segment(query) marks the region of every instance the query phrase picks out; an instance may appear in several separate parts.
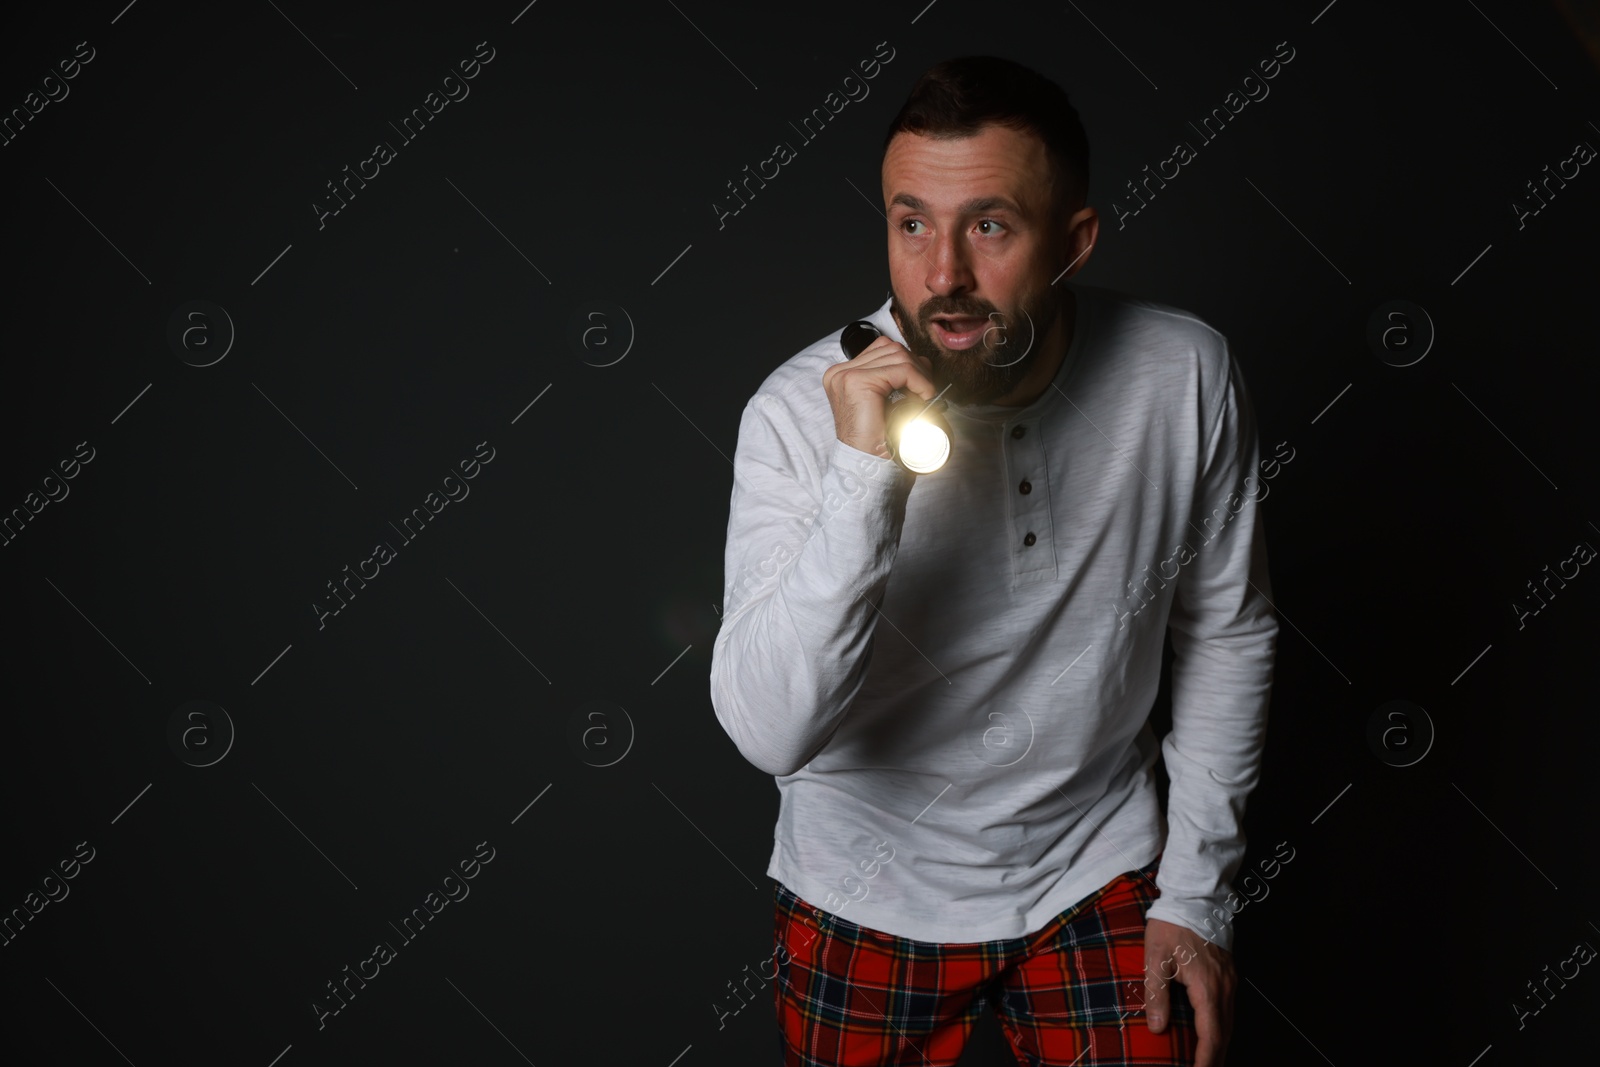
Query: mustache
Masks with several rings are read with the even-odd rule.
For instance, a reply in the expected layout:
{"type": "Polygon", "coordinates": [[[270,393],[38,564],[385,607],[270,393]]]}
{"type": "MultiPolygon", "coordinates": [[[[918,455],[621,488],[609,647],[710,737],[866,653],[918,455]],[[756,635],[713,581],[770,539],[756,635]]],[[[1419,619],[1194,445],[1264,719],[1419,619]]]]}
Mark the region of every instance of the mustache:
{"type": "Polygon", "coordinates": [[[931,299],[919,309],[917,318],[920,323],[926,325],[936,316],[956,316],[988,319],[999,310],[989,305],[973,301],[938,299],[931,299]]]}

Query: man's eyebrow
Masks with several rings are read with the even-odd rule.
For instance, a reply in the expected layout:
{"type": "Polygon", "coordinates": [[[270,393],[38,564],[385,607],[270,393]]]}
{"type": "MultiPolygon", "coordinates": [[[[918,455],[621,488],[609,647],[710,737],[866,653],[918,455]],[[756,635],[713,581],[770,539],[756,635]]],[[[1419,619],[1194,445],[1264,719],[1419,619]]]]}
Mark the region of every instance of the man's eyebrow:
{"type": "MultiPolygon", "coordinates": [[[[989,196],[970,199],[958,206],[957,215],[967,215],[984,211],[1005,210],[1021,215],[1022,211],[1016,204],[1007,198],[999,196],[989,196]]],[[[916,212],[929,213],[926,205],[918,198],[908,193],[901,192],[895,195],[890,202],[890,206],[903,205],[916,212]]]]}

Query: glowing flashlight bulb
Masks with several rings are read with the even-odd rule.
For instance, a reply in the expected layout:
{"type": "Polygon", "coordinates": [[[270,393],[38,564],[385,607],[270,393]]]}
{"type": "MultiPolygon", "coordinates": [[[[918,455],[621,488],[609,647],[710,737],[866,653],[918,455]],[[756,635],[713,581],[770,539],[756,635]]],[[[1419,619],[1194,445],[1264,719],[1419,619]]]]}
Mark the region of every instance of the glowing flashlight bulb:
{"type": "Polygon", "coordinates": [[[907,423],[901,431],[898,444],[898,455],[905,466],[915,473],[926,473],[939,469],[950,455],[950,439],[943,429],[921,418],[916,418],[907,423]]]}

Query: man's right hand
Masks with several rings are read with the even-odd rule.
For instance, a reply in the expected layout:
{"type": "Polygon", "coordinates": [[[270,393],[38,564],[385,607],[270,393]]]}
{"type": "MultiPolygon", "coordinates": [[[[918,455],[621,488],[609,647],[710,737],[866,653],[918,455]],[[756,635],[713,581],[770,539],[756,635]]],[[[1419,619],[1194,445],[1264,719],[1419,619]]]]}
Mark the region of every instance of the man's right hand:
{"type": "Polygon", "coordinates": [[[927,358],[915,355],[902,345],[884,335],[872,341],[860,354],[845,362],[832,365],[823,372],[823,385],[831,406],[839,440],[864,452],[890,459],[892,455],[885,438],[885,409],[888,395],[895,389],[903,389],[931,402],[937,392],[931,380],[932,364],[927,358]]]}

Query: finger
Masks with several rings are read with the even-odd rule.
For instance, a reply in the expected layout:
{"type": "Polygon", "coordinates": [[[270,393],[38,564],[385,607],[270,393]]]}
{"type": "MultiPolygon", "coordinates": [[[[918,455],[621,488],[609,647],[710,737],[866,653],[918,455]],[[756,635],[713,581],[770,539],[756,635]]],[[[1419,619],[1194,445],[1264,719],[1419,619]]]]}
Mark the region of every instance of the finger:
{"type": "Polygon", "coordinates": [[[932,362],[926,357],[913,352],[903,345],[885,336],[880,336],[874,340],[856,356],[853,362],[858,366],[874,365],[886,362],[890,363],[895,362],[897,356],[911,361],[926,373],[932,373],[932,362]]]}
{"type": "Polygon", "coordinates": [[[886,335],[879,335],[870,341],[854,359],[859,362],[865,362],[886,352],[898,352],[911,354],[908,347],[886,335]]]}
{"type": "Polygon", "coordinates": [[[847,375],[857,382],[880,380],[889,383],[893,387],[904,387],[906,380],[926,379],[933,372],[930,364],[892,342],[880,346],[877,341],[850,360],[833,364],[824,369],[822,377],[825,387],[837,382],[847,375]]]}
{"type": "Polygon", "coordinates": [[[1195,1011],[1195,1021],[1198,1038],[1195,1067],[1221,1067],[1223,1048],[1221,1011],[1216,998],[1210,995],[1208,991],[1205,995],[1190,998],[1195,1011]]]}
{"type": "Polygon", "coordinates": [[[1164,1032],[1169,1014],[1170,997],[1167,982],[1158,975],[1147,972],[1145,985],[1146,1023],[1150,1032],[1158,1034],[1164,1032]]]}
{"type": "Polygon", "coordinates": [[[885,338],[879,338],[847,365],[841,364],[835,367],[847,366],[854,372],[871,372],[893,388],[903,388],[920,396],[925,400],[931,400],[937,392],[931,379],[933,369],[930,361],[885,338]]]}

